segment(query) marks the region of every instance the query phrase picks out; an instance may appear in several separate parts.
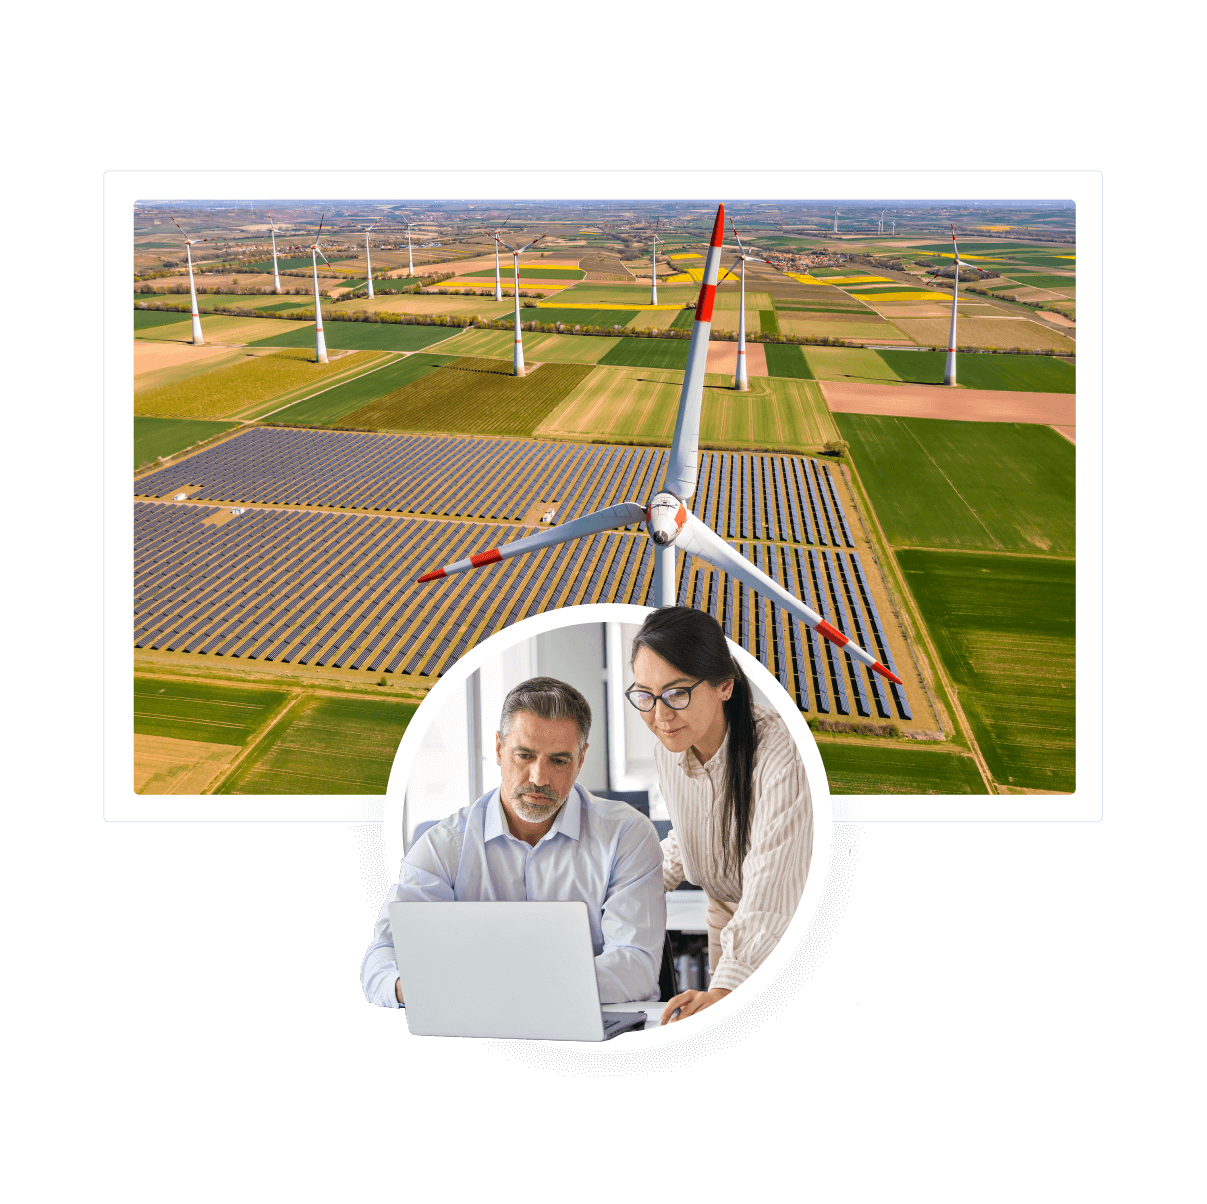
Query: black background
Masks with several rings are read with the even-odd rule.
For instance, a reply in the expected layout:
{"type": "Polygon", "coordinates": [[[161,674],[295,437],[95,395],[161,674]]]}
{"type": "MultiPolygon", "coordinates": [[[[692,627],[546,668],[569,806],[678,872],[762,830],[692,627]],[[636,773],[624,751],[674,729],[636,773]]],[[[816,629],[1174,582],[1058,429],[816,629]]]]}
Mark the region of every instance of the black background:
{"type": "Polygon", "coordinates": [[[832,864],[818,915],[791,965],[731,1020],[658,1053],[581,1054],[528,1042],[410,1039],[402,1013],[374,1007],[360,991],[360,965],[388,886],[379,825],[105,825],[103,830],[107,922],[103,926],[103,979],[112,1015],[139,1016],[147,1006],[166,1010],[182,1033],[223,1030],[285,1049],[304,1031],[308,1049],[345,1047],[358,1063],[428,1060],[450,1071],[463,1062],[477,1073],[617,1076],[713,1074],[769,1056],[787,1072],[826,1034],[857,1027],[977,1024],[991,1030],[1074,1014],[1093,1003],[1101,974],[1103,824],[1027,825],[835,824],[832,864]]]}

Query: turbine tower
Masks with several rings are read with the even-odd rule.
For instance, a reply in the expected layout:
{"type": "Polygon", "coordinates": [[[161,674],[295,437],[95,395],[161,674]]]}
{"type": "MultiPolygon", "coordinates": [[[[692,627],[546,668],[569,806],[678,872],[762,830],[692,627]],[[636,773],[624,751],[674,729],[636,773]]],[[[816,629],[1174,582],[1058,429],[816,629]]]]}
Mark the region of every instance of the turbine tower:
{"type": "Polygon", "coordinates": [[[836,210],[834,215],[833,232],[836,236],[838,233],[838,210],[836,210]]]}
{"type": "Polygon", "coordinates": [[[282,291],[279,276],[275,237],[276,228],[269,213],[270,225],[270,231],[272,238],[272,251],[274,283],[274,289],[277,294],[281,294],[282,291]]]}
{"type": "Polygon", "coordinates": [[[657,305],[656,250],[657,243],[665,240],[658,240],[656,231],[659,225],[660,219],[658,219],[652,239],[652,269],[651,292],[651,305],[657,305]]]}
{"type": "Polygon", "coordinates": [[[948,346],[944,374],[944,385],[957,386],[957,309],[959,274],[960,268],[965,266],[976,270],[974,265],[960,260],[954,225],[951,223],[954,265],[953,296],[948,346]]]}
{"type": "Polygon", "coordinates": [[[365,229],[366,259],[367,291],[367,295],[370,300],[374,298],[373,282],[371,270],[369,232],[379,223],[375,222],[365,229]]]}
{"type": "MultiPolygon", "coordinates": [[[[204,345],[204,341],[200,321],[191,260],[191,244],[212,241],[212,239],[191,240],[185,234],[186,251],[190,288],[193,344],[197,346],[204,345]]],[[[183,228],[173,219],[178,228],[184,236],[183,228]]]]}
{"type": "Polygon", "coordinates": [[[654,543],[653,605],[660,607],[676,605],[676,550],[680,549],[701,558],[793,614],[813,630],[849,653],[852,658],[893,682],[903,684],[894,673],[746,559],[687,508],[697,486],[698,444],[707,353],[718,274],[724,223],[724,206],[720,205],[716,215],[697,306],[671,450],[662,486],[645,505],[632,501],[616,504],[538,533],[429,571],[417,579],[421,583],[434,581],[582,537],[641,524],[654,543]]]}
{"type": "MultiPolygon", "coordinates": [[[[414,271],[412,251],[411,230],[412,225],[417,224],[407,221],[408,253],[408,275],[414,277],[414,271]]],[[[370,297],[373,293],[370,291],[370,297]]]]}
{"type": "Polygon", "coordinates": [[[895,238],[895,216],[892,220],[892,234],[895,238]]]}
{"type": "MultiPolygon", "coordinates": [[[[736,229],[731,220],[730,224],[739,248],[739,258],[741,263],[740,276],[740,304],[737,361],[734,382],[734,389],[744,391],[749,389],[746,364],[745,345],[746,314],[745,305],[745,274],[747,262],[766,262],[766,260],[750,254],[737,235],[736,229]]],[[[732,275],[732,270],[727,270],[727,275],[732,275]]]]}
{"type": "Polygon", "coordinates": [[[502,228],[506,228],[506,221],[503,227],[497,228],[492,234],[495,244],[496,271],[495,290],[495,301],[501,303],[503,298],[501,284],[500,253],[499,249],[500,245],[499,232],[502,228]]]}
{"type": "Polygon", "coordinates": [[[320,221],[320,226],[316,234],[314,243],[307,247],[312,253],[315,310],[316,320],[316,362],[323,364],[328,362],[322,319],[317,268],[317,261],[320,256],[330,267],[329,262],[319,246],[319,237],[325,217],[323,214],[320,221]]]}
{"type": "Polygon", "coordinates": [[[515,304],[514,312],[515,316],[515,333],[513,371],[515,376],[522,378],[525,374],[520,320],[519,255],[544,237],[543,233],[529,243],[517,248],[500,240],[496,240],[513,252],[514,271],[513,280],[513,292],[515,304]]]}

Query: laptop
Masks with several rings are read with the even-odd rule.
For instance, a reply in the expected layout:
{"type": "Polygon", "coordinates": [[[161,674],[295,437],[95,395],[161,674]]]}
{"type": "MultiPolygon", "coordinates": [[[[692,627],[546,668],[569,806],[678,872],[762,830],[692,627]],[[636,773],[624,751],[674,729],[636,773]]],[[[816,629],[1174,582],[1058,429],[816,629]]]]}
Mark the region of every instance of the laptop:
{"type": "Polygon", "coordinates": [[[388,908],[408,1027],[412,1033],[426,1035],[584,1041],[601,1041],[645,1025],[645,1012],[605,1012],[600,1006],[587,904],[582,900],[550,902],[394,902],[388,908]]]}

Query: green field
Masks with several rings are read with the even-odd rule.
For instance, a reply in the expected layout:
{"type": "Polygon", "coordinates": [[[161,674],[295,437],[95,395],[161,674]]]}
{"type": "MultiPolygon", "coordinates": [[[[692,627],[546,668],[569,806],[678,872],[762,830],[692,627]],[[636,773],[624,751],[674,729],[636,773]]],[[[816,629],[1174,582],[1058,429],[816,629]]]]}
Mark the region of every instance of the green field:
{"type": "Polygon", "coordinates": [[[994,780],[1006,786],[1071,792],[1075,785],[1075,568],[1071,561],[1015,556],[991,556],[907,549],[897,554],[907,582],[956,690],[994,780]]]}
{"type": "MultiPolygon", "coordinates": [[[[649,304],[651,290],[649,285],[628,285],[618,283],[614,284],[578,284],[558,294],[558,300],[562,303],[587,304],[619,304],[642,306],[649,304]]],[[[668,285],[659,283],[659,305],[683,305],[696,300],[699,293],[699,285],[691,284],[668,285]]]]}
{"type": "Polygon", "coordinates": [[[142,310],[135,308],[133,329],[137,331],[180,323],[183,321],[191,323],[191,314],[176,311],[142,310]]]}
{"type": "Polygon", "coordinates": [[[893,370],[877,351],[862,349],[830,348],[809,346],[804,349],[804,355],[816,379],[839,381],[894,380],[898,379],[893,370]]]}
{"type": "Polygon", "coordinates": [[[598,361],[604,365],[686,370],[690,343],[689,339],[645,338],[625,337],[598,361]]]}
{"type": "Polygon", "coordinates": [[[678,312],[670,324],[670,329],[682,330],[686,330],[690,331],[693,327],[695,319],[695,311],[693,307],[692,309],[683,309],[678,312]]]}
{"type": "Polygon", "coordinates": [[[134,467],[152,463],[160,456],[166,457],[227,430],[232,429],[235,424],[227,422],[184,420],[169,418],[134,417],[134,467]]]}
{"type": "MultiPolygon", "coordinates": [[[[395,323],[331,321],[324,324],[325,343],[330,350],[381,350],[397,352],[418,351],[457,334],[459,327],[431,326],[395,323]]],[[[280,321],[282,332],[256,341],[250,346],[299,347],[313,347],[315,342],[315,327],[313,323],[306,324],[280,321]]]]}
{"type": "Polygon", "coordinates": [[[886,745],[881,747],[865,743],[818,740],[817,746],[825,767],[831,794],[909,795],[930,794],[988,794],[987,789],[972,757],[947,751],[886,745]]]}
{"type": "MultiPolygon", "coordinates": [[[[402,278],[374,278],[374,295],[393,295],[403,292],[407,288],[419,283],[419,277],[406,277],[402,278]]],[[[364,289],[367,284],[367,278],[355,278],[341,283],[338,287],[354,291],[364,289]]]]}
{"type": "Polygon", "coordinates": [[[1076,287],[1076,279],[1072,276],[1063,276],[1040,274],[1020,273],[1016,271],[1011,271],[1009,277],[1028,287],[1052,290],[1075,291],[1076,287]]]}
{"type": "Polygon", "coordinates": [[[214,791],[221,794],[384,794],[397,747],[416,705],[384,700],[314,696],[297,702],[244,760],[214,791]]]}
{"type": "Polygon", "coordinates": [[[422,352],[390,361],[386,366],[325,390],[273,414],[272,421],[283,424],[320,425],[336,423],[346,415],[417,380],[438,368],[454,361],[454,357],[422,352]]]}
{"type": "Polygon", "coordinates": [[[777,315],[774,309],[759,310],[759,319],[760,333],[780,334],[780,328],[777,315]]]}
{"type": "Polygon", "coordinates": [[[289,697],[285,691],[212,685],[189,681],[171,681],[136,675],[134,679],[134,733],[211,743],[242,746],[289,697]]]}
{"type": "Polygon", "coordinates": [[[276,353],[246,357],[241,362],[193,377],[179,383],[143,390],[135,394],[134,405],[138,414],[157,417],[214,419],[245,411],[264,401],[344,373],[373,358],[369,353],[361,352],[322,364],[314,363],[312,351],[286,349],[276,353]]]}
{"type": "MultiPolygon", "coordinates": [[[[965,354],[957,356],[957,375],[960,385],[974,389],[1061,393],[1076,393],[1076,371],[1073,365],[1051,356],[998,354],[965,354]]],[[[876,353],[901,380],[913,383],[942,384],[946,357],[946,352],[882,350],[876,353]]]]}
{"type": "Polygon", "coordinates": [[[767,343],[764,347],[769,376],[784,378],[815,379],[800,345],[767,343]]]}
{"type": "MultiPolygon", "coordinates": [[[[580,336],[523,332],[523,343],[525,362],[554,362],[594,364],[618,343],[620,339],[603,336],[580,336]]],[[[459,354],[499,358],[512,362],[515,338],[511,332],[487,330],[471,330],[460,336],[455,346],[459,354]]]]}
{"type": "MultiPolygon", "coordinates": [[[[818,386],[812,381],[751,376],[749,392],[735,392],[729,374],[709,373],[705,378],[701,417],[701,441],[703,445],[815,449],[838,435],[818,386]]],[[[671,443],[683,373],[664,369],[599,366],[548,418],[537,434],[557,438],[671,443]]]]}
{"type": "Polygon", "coordinates": [[[1074,483],[1075,447],[1049,427],[1033,424],[983,423],[836,413],[834,421],[851,447],[851,454],[889,543],[895,546],[1051,553],[1072,556],[1075,548],[1074,483]]]}
{"type": "Polygon", "coordinates": [[[462,357],[406,386],[342,417],[341,425],[358,429],[401,431],[435,431],[470,434],[531,435],[551,411],[561,404],[593,369],[588,364],[544,363],[524,377],[514,377],[509,362],[496,359],[462,357]]]}
{"type": "Polygon", "coordinates": [[[544,324],[561,323],[568,325],[611,327],[618,325],[623,327],[638,316],[638,310],[604,309],[580,309],[543,306],[537,309],[521,308],[521,322],[535,321],[544,324]]]}
{"type": "MultiPolygon", "coordinates": [[[[313,257],[296,257],[286,258],[278,255],[277,260],[278,271],[300,270],[306,268],[313,268],[313,257]]],[[[273,263],[271,257],[267,260],[241,264],[242,271],[264,274],[271,274],[273,270],[273,263]]],[[[352,256],[329,256],[329,261],[333,263],[342,262],[352,256]]],[[[319,266],[320,276],[324,274],[324,266],[320,260],[319,266]]]]}

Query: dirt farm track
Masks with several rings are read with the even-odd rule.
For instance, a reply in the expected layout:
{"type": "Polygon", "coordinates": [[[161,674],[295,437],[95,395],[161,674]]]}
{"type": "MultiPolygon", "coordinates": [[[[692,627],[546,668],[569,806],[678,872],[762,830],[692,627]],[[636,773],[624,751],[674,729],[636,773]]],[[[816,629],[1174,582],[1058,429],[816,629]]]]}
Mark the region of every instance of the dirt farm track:
{"type": "Polygon", "coordinates": [[[1022,422],[1070,428],[1075,426],[1076,396],[1071,394],[962,389],[925,385],[838,382],[819,382],[831,412],[989,422],[1022,422]]]}

